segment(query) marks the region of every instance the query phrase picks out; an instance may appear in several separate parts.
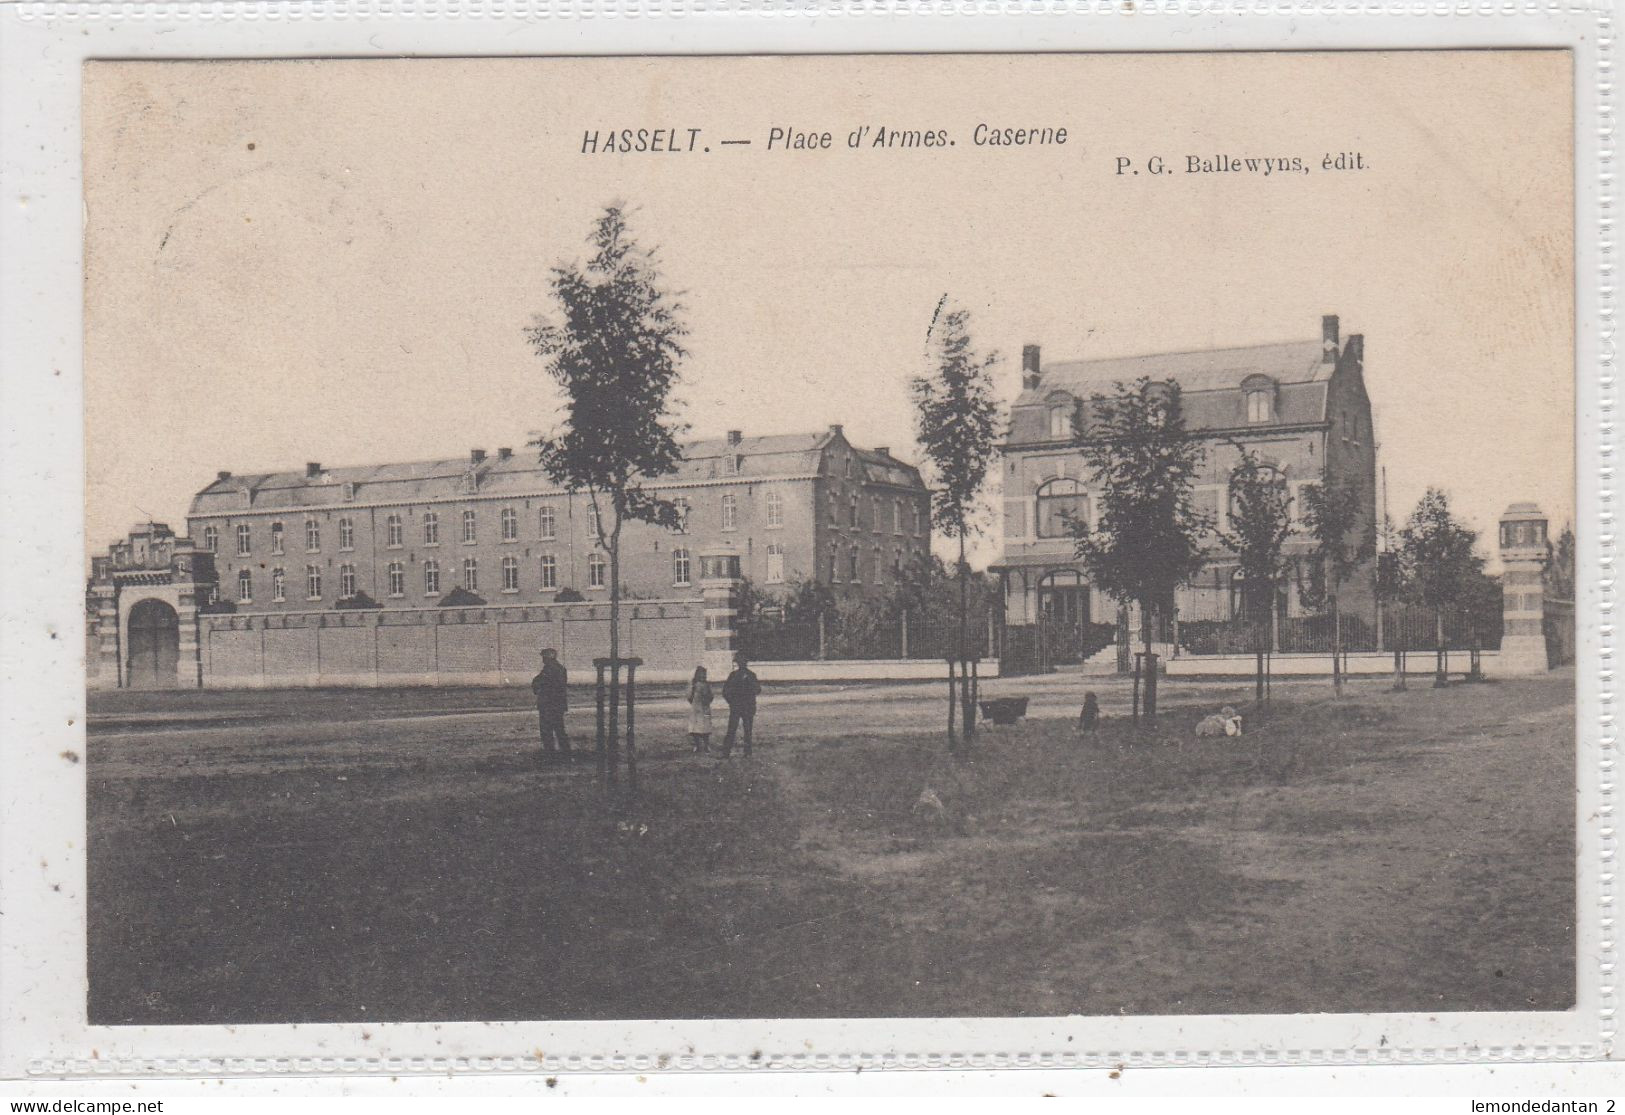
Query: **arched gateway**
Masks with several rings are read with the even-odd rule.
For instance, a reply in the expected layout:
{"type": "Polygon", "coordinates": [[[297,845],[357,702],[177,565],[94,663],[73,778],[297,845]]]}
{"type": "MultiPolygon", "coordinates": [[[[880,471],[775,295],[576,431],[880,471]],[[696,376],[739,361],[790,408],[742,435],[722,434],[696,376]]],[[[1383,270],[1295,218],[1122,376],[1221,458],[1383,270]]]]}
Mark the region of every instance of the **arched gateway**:
{"type": "Polygon", "coordinates": [[[128,625],[128,652],[126,677],[131,688],[170,688],[178,685],[179,639],[179,618],[175,609],[163,601],[149,598],[138,602],[131,610],[128,625]]]}

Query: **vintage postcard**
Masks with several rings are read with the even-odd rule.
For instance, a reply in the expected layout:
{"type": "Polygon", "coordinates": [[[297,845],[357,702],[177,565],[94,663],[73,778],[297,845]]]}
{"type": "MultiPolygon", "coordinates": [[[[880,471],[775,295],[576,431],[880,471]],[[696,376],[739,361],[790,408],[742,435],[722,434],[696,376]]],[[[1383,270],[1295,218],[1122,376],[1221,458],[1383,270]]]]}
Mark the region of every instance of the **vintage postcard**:
{"type": "Polygon", "coordinates": [[[1321,1049],[1356,1058],[1476,1043],[1475,1017],[1542,1048],[1597,1055],[1593,883],[1575,803],[1595,706],[1582,703],[1596,509],[1580,498],[1576,261],[1575,54],[1557,49],[438,58],[91,59],[82,64],[84,555],[60,554],[82,588],[83,1022],[113,1054],[138,1063],[180,1027],[199,1056],[240,1048],[205,1027],[271,1027],[269,1048],[322,1058],[303,1023],[339,1024],[346,1056],[447,1056],[424,1036],[451,1023],[537,1024],[548,1037],[457,1048],[541,1069],[589,1049],[672,1058],[873,1054],[881,1043],[833,1036],[862,1019],[959,1021],[1005,1054],[1153,1049],[1168,1019],[1206,1018],[1205,1050],[1321,1049]]]}

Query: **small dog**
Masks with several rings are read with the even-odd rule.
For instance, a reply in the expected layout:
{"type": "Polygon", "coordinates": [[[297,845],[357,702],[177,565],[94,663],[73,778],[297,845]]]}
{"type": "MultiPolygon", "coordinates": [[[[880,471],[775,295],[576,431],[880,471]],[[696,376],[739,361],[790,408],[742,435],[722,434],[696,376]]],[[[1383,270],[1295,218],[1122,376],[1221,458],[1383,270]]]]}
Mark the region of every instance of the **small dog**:
{"type": "Polygon", "coordinates": [[[1197,737],[1240,737],[1242,733],[1242,718],[1231,706],[1225,706],[1220,712],[1203,718],[1196,726],[1195,733],[1197,737]]]}
{"type": "Polygon", "coordinates": [[[1093,733],[1098,730],[1100,721],[1100,712],[1097,695],[1092,691],[1086,691],[1077,726],[1077,731],[1093,733]]]}

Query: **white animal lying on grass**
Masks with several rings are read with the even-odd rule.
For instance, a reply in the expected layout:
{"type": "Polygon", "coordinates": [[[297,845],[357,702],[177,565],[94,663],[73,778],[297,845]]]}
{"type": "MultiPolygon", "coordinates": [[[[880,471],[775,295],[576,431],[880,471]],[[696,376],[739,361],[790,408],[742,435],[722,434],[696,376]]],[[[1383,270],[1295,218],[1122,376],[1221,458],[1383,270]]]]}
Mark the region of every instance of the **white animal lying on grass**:
{"type": "Polygon", "coordinates": [[[1231,706],[1226,706],[1218,713],[1203,718],[1196,726],[1195,733],[1197,737],[1238,737],[1242,735],[1242,719],[1231,706]]]}

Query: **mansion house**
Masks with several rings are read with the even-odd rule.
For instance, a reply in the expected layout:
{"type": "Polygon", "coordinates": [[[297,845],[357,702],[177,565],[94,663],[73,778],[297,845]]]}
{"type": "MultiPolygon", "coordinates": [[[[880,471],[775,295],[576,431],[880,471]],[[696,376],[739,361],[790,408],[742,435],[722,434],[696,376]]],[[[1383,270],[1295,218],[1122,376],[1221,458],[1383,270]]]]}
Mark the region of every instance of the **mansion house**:
{"type": "MultiPolygon", "coordinates": [[[[1230,475],[1239,462],[1238,444],[1274,470],[1292,498],[1293,518],[1301,514],[1303,489],[1329,478],[1352,485],[1359,495],[1360,531],[1370,544],[1376,535],[1376,447],[1371,408],[1363,376],[1363,336],[1340,339],[1338,317],[1326,316],[1319,338],[1236,348],[1042,364],[1038,345],[1024,347],[1022,391],[1012,406],[1010,429],[1002,449],[1003,553],[990,567],[1003,581],[1007,625],[1046,624],[1058,639],[1094,623],[1118,621],[1118,604],[1089,583],[1066,527],[1069,517],[1098,524],[1099,501],[1073,431],[1075,413],[1087,432],[1089,399],[1142,377],[1179,384],[1186,427],[1202,439],[1207,449],[1196,489],[1198,505],[1224,530],[1228,525],[1230,475]]],[[[1178,593],[1162,626],[1178,620],[1230,620],[1243,606],[1234,555],[1210,534],[1205,568],[1178,593]]],[[[1357,574],[1343,587],[1346,611],[1370,604],[1374,578],[1357,574]]],[[[1296,582],[1283,587],[1273,609],[1278,617],[1303,611],[1296,582]]],[[[1284,547],[1288,556],[1307,556],[1312,546],[1299,521],[1284,547]]],[[[1299,561],[1292,578],[1300,584],[1306,571],[1299,561]]]]}
{"type": "MultiPolygon", "coordinates": [[[[578,595],[588,601],[608,598],[608,555],[597,542],[591,499],[559,488],[543,471],[534,453],[475,450],[465,458],[330,469],[313,462],[300,471],[236,475],[225,471],[194,496],[187,519],[189,536],[199,553],[212,555],[217,599],[244,611],[302,611],[351,606],[417,608],[445,603],[545,603],[578,595]]],[[[899,569],[929,550],[929,495],[916,468],[893,457],[887,448],[858,449],[836,424],[819,433],[744,437],[741,431],[687,444],[679,470],[648,487],[678,505],[682,525],[675,531],[634,521],[622,530],[621,581],[627,597],[654,598],[694,595],[701,549],[727,542],[739,552],[744,574],[768,592],[801,580],[816,580],[844,596],[879,593],[896,584],[899,569]]]]}

